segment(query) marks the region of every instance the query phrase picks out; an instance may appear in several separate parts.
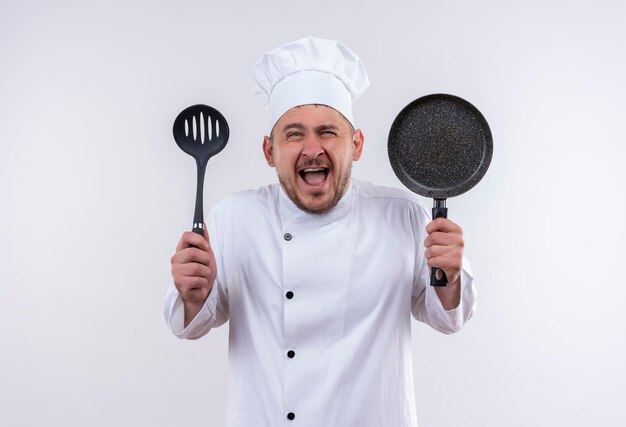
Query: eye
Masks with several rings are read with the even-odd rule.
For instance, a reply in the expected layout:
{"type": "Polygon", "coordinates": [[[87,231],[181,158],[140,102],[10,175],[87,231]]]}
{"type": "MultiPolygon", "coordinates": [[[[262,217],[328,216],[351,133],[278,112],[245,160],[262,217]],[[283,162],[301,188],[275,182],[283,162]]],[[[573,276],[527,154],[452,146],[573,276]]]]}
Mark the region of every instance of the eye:
{"type": "Polygon", "coordinates": [[[302,133],[297,131],[293,131],[295,132],[290,132],[287,134],[287,138],[297,138],[302,136],[302,133]]]}
{"type": "Polygon", "coordinates": [[[326,136],[336,136],[336,132],[335,132],[331,130],[325,130],[321,132],[321,135],[326,136]]]}

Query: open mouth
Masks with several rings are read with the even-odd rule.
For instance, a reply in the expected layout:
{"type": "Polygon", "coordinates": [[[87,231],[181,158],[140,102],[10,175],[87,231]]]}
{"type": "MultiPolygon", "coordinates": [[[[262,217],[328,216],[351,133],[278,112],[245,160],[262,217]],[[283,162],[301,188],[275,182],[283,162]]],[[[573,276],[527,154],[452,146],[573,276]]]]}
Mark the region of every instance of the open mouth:
{"type": "Polygon", "coordinates": [[[298,172],[300,176],[308,185],[317,186],[323,184],[327,177],[329,172],[328,168],[322,167],[317,167],[313,168],[307,168],[303,169],[298,172]]]}

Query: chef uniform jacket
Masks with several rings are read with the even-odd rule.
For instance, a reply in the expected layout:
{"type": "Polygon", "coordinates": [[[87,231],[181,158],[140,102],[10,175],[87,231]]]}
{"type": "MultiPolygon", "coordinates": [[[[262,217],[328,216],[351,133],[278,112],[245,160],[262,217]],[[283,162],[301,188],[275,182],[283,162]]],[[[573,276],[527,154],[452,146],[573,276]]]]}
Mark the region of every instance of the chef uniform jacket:
{"type": "Polygon", "coordinates": [[[475,290],[466,259],[461,274],[461,302],[457,308],[445,311],[430,284],[430,272],[424,256],[425,226],[430,220],[427,210],[407,191],[378,186],[352,179],[348,190],[335,207],[326,214],[309,214],[299,209],[286,195],[278,184],[236,194],[213,208],[206,223],[217,264],[217,278],[208,299],[196,317],[184,329],[184,308],[175,286],[168,288],[165,303],[165,317],[173,333],[179,338],[196,339],[229,320],[229,400],[228,417],[230,426],[385,427],[417,426],[412,367],[411,315],[444,333],[455,333],[470,318],[475,306],[475,290]]]}

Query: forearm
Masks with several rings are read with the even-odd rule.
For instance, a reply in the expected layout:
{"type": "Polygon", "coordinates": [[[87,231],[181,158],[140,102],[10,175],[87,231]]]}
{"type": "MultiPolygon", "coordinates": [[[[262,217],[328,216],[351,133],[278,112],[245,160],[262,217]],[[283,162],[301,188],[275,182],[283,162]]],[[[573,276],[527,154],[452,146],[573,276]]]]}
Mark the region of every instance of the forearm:
{"type": "Polygon", "coordinates": [[[196,316],[200,311],[202,309],[203,303],[200,304],[196,303],[188,302],[183,300],[184,314],[184,327],[186,328],[196,316]]]}
{"type": "Polygon", "coordinates": [[[454,283],[450,283],[446,286],[442,287],[436,287],[435,290],[440,301],[442,305],[445,310],[451,310],[456,308],[459,306],[461,299],[461,276],[459,275],[457,279],[454,283]]]}

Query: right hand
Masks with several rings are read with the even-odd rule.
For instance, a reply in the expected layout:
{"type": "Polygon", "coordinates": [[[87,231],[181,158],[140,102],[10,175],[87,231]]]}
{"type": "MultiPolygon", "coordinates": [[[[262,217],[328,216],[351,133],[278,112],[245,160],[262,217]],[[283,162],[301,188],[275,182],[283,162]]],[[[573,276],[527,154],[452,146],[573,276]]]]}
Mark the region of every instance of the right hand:
{"type": "Polygon", "coordinates": [[[188,231],[183,234],[171,259],[171,272],[175,286],[183,300],[185,311],[185,328],[200,310],[211,292],[216,276],[216,266],[215,257],[211,248],[208,233],[205,225],[204,230],[204,238],[196,233],[188,231]]]}

